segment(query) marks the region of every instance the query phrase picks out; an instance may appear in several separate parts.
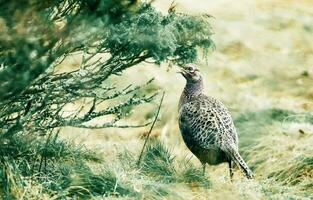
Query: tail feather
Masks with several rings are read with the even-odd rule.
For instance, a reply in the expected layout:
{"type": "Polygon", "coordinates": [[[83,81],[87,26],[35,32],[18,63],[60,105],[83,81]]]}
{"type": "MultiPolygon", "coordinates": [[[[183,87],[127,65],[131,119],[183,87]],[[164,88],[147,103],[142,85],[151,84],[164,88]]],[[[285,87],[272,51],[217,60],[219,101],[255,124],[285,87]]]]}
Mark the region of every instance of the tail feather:
{"type": "Polygon", "coordinates": [[[252,179],[254,177],[253,173],[243,159],[237,150],[232,150],[234,151],[229,152],[229,155],[231,158],[238,166],[243,172],[247,178],[252,179]]]}

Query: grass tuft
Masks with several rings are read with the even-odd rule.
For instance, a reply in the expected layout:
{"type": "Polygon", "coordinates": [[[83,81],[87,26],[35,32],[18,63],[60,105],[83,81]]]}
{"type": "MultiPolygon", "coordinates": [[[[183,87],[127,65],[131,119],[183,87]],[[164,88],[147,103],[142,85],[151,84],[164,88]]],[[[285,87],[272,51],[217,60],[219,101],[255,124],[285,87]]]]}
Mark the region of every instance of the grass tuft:
{"type": "Polygon", "coordinates": [[[75,170],[75,172],[71,176],[71,183],[67,190],[69,196],[74,197],[87,198],[98,196],[106,197],[111,196],[135,196],[136,192],[131,187],[124,183],[120,182],[119,177],[112,171],[107,167],[103,169],[98,173],[94,173],[89,167],[83,166],[75,170]]]}
{"type": "Polygon", "coordinates": [[[163,181],[164,180],[167,181],[171,181],[175,179],[175,174],[176,172],[174,166],[174,159],[173,155],[170,150],[165,147],[159,140],[155,140],[150,143],[147,147],[143,155],[141,169],[145,174],[156,177],[161,177],[163,181]]]}

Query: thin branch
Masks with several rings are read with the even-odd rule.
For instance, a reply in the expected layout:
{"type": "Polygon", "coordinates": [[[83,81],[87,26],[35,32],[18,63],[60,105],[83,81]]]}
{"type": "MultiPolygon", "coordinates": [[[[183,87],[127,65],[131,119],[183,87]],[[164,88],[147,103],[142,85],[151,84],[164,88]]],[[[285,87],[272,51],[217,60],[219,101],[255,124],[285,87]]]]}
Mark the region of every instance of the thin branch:
{"type": "Polygon", "coordinates": [[[147,142],[149,138],[154,126],[156,122],[161,108],[163,101],[165,93],[165,91],[163,91],[159,106],[154,120],[148,133],[144,143],[143,147],[139,156],[139,158],[137,164],[138,168],[140,165],[140,164],[144,150],[147,144],[147,142]]]}
{"type": "Polygon", "coordinates": [[[151,124],[151,122],[148,122],[144,124],[132,125],[127,124],[125,125],[120,125],[109,122],[107,123],[105,123],[101,125],[85,125],[81,124],[75,125],[69,125],[69,126],[78,128],[91,129],[96,129],[113,128],[138,128],[145,127],[151,124]]]}

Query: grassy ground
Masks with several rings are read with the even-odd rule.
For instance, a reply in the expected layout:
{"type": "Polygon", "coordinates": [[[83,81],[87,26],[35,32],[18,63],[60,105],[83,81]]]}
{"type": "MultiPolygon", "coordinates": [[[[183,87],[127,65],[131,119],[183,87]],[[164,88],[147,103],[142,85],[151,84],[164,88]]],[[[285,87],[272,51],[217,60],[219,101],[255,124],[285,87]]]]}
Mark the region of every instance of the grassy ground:
{"type": "MultiPolygon", "coordinates": [[[[155,76],[154,87],[166,91],[160,119],[152,133],[153,138],[144,157],[140,168],[135,165],[143,143],[143,137],[149,128],[89,130],[66,128],[61,131],[61,137],[83,144],[96,153],[83,153],[82,157],[89,162],[85,165],[73,152],[80,152],[76,147],[66,155],[72,155],[73,159],[60,158],[61,165],[57,170],[64,176],[48,178],[59,183],[57,190],[53,184],[45,185],[39,180],[35,183],[28,183],[26,188],[17,191],[19,197],[27,199],[73,198],[90,199],[231,199],[313,199],[313,116],[311,112],[313,108],[313,18],[313,1],[280,0],[272,1],[257,0],[253,1],[246,0],[234,1],[229,0],[209,1],[204,0],[198,1],[182,0],[177,2],[177,11],[192,13],[209,13],[215,17],[212,21],[216,50],[210,53],[208,61],[200,59],[198,63],[205,78],[205,89],[208,94],[221,100],[229,107],[239,134],[241,153],[256,175],[255,180],[246,180],[238,170],[235,174],[235,181],[229,182],[227,164],[208,167],[206,177],[201,176],[201,164],[186,148],[179,133],[177,121],[177,105],[180,93],[184,86],[184,79],[175,73],[176,68],[169,68],[164,64],[160,67],[145,64],[129,70],[124,75],[124,82],[117,82],[113,79],[116,84],[143,83],[155,76]],[[69,166],[75,167],[69,172],[69,166]],[[140,75],[133,76],[134,72],[140,75]],[[59,184],[61,179],[63,184],[59,184]]],[[[140,123],[153,114],[153,109],[157,107],[157,101],[155,105],[146,105],[137,110],[129,122],[140,123]]],[[[154,4],[164,13],[170,5],[170,1],[158,0],[154,4]]],[[[63,64],[77,67],[78,61],[74,57],[63,64]]],[[[6,168],[8,173],[14,169],[6,168]]]]}
{"type": "MultiPolygon", "coordinates": [[[[190,13],[209,13],[215,17],[212,21],[212,25],[215,32],[214,39],[216,46],[216,51],[212,52],[208,60],[199,60],[199,65],[205,77],[205,88],[207,93],[223,101],[230,109],[239,133],[241,151],[248,163],[256,174],[256,179],[252,181],[245,180],[242,175],[238,172],[233,183],[229,182],[226,164],[215,167],[209,167],[206,178],[209,184],[188,183],[174,179],[169,180],[162,175],[160,179],[150,174],[146,175],[138,174],[137,168],[118,168],[116,172],[122,180],[130,183],[130,187],[138,191],[140,195],[135,197],[161,199],[313,199],[313,149],[312,145],[313,139],[313,119],[310,113],[313,107],[312,99],[313,95],[313,39],[312,35],[313,5],[312,1],[247,1],[243,0],[239,1],[222,0],[218,1],[193,1],[183,0],[177,2],[177,10],[190,13]],[[152,194],[150,186],[157,192],[152,194]]],[[[184,79],[175,73],[176,68],[168,68],[165,64],[160,67],[152,67],[147,64],[139,66],[126,72],[125,76],[128,82],[141,83],[152,77],[156,78],[155,87],[166,91],[161,118],[152,134],[164,143],[174,158],[174,171],[179,174],[184,172],[177,172],[188,158],[193,167],[189,170],[199,170],[201,166],[196,158],[192,156],[183,143],[177,126],[177,104],[180,93],[184,85],[184,79]],[[135,73],[140,73],[140,77],[131,75],[135,73]]],[[[113,162],[123,151],[131,152],[133,156],[138,155],[143,142],[142,137],[148,129],[125,130],[111,129],[96,131],[74,130],[79,136],[77,140],[83,141],[87,145],[97,149],[109,164],[116,166],[119,161],[113,162]]],[[[143,116],[151,116],[151,109],[157,105],[146,106],[134,113],[133,121],[142,122],[143,116]]],[[[161,11],[165,11],[170,5],[169,1],[161,0],[154,3],[161,11]]],[[[72,135],[73,129],[66,129],[66,135],[72,135]]]]}

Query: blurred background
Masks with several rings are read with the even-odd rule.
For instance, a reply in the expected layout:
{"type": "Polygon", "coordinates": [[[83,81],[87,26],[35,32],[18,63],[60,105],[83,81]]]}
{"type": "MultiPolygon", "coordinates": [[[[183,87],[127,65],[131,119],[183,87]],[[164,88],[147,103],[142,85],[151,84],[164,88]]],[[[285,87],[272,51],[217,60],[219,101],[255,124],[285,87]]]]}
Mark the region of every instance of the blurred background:
{"type": "MultiPolygon", "coordinates": [[[[208,59],[199,59],[197,63],[204,77],[205,83],[205,90],[207,94],[220,100],[228,107],[234,119],[239,136],[241,151],[256,175],[258,181],[247,183],[238,172],[236,183],[242,183],[245,187],[238,187],[224,180],[228,174],[227,164],[208,168],[208,175],[213,182],[213,189],[201,191],[180,186],[178,190],[188,199],[213,199],[242,198],[245,194],[247,199],[264,199],[267,195],[279,198],[301,199],[296,194],[304,192],[303,199],[310,199],[308,191],[312,191],[313,163],[313,130],[311,113],[313,105],[313,0],[242,0],[238,1],[226,0],[213,1],[201,0],[196,1],[186,0],[177,0],[175,10],[180,12],[198,15],[202,13],[212,15],[211,22],[214,33],[213,38],[216,46],[215,50],[210,52],[208,59]],[[276,175],[280,183],[265,186],[270,181],[266,178],[276,175]],[[300,184],[292,182],[301,179],[300,184]],[[288,184],[295,187],[287,188],[288,184]]],[[[161,91],[165,91],[165,96],[161,111],[160,118],[152,132],[152,137],[158,138],[172,150],[176,157],[183,158],[190,158],[193,163],[200,168],[200,164],[196,158],[192,156],[183,143],[178,127],[177,118],[177,104],[185,83],[183,77],[176,73],[178,66],[169,66],[165,63],[156,66],[146,63],[130,69],[123,74],[124,78],[118,80],[111,78],[114,85],[141,84],[152,78],[156,78],[151,89],[159,89],[160,93],[154,104],[144,105],[136,109],[128,121],[135,124],[144,122],[154,114],[161,96],[161,91]]],[[[133,129],[110,129],[92,130],[73,128],[64,128],[61,132],[62,137],[84,144],[93,149],[97,150],[106,160],[113,161],[119,153],[126,149],[135,153],[139,153],[149,127],[133,129]]],[[[152,3],[160,11],[166,13],[171,5],[171,1],[157,0],[152,3]]],[[[81,60],[74,56],[63,62],[64,68],[78,68],[81,60]]]]}

